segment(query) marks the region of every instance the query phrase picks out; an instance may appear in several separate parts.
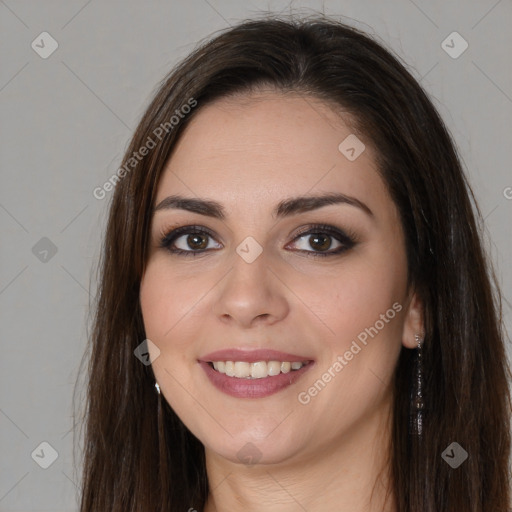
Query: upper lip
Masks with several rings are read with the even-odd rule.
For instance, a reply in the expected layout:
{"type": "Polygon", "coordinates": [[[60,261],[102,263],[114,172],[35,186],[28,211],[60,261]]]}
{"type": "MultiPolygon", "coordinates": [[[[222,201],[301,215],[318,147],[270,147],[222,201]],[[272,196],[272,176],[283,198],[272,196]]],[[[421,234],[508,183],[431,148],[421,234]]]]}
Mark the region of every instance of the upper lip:
{"type": "Polygon", "coordinates": [[[292,362],[301,362],[312,361],[312,358],[305,356],[296,355],[274,350],[266,349],[245,350],[235,349],[224,349],[222,350],[214,351],[199,358],[199,361],[209,362],[224,361],[237,361],[248,362],[269,361],[292,362]]]}

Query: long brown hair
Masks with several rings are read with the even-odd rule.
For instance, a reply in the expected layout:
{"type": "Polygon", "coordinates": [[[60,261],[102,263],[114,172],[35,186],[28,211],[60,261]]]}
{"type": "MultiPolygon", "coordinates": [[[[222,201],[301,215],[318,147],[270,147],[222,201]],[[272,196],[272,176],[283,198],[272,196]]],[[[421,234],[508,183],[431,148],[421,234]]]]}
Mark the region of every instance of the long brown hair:
{"type": "Polygon", "coordinates": [[[87,399],[84,414],[85,431],[81,512],[140,512],[202,510],[209,492],[203,446],[184,425],[164,399],[155,392],[152,366],[142,364],[133,352],[146,339],[139,301],[139,287],[146,261],[153,203],[161,174],[182,131],[204,105],[222,97],[249,92],[262,87],[318,98],[350,116],[353,132],[364,134],[377,148],[379,171],[399,210],[406,241],[409,285],[420,295],[425,308],[424,389],[427,405],[421,441],[408,434],[412,361],[416,351],[402,347],[395,373],[391,465],[393,491],[399,512],[505,512],[510,505],[510,373],[505,350],[501,298],[495,274],[484,253],[481,238],[483,220],[446,127],[422,88],[396,57],[370,36],[335,20],[320,16],[299,20],[271,17],[241,22],[204,43],[176,67],[160,85],[133,136],[116,179],[100,263],[100,279],[89,346],[87,399]],[[455,470],[440,455],[454,441],[468,452],[468,459],[455,470]]]}

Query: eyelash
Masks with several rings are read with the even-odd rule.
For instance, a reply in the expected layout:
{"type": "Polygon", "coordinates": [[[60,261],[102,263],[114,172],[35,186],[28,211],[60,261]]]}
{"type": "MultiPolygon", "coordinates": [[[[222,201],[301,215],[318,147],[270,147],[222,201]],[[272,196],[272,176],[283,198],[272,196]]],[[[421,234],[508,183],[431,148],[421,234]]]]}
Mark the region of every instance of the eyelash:
{"type": "MultiPolygon", "coordinates": [[[[308,256],[315,257],[323,257],[339,255],[355,246],[357,242],[356,234],[348,230],[343,231],[333,226],[322,224],[316,224],[307,227],[306,230],[301,232],[296,235],[293,241],[309,235],[320,234],[324,234],[336,239],[342,246],[333,251],[329,252],[298,250],[302,252],[308,253],[308,256]]],[[[194,225],[188,226],[184,226],[174,229],[167,233],[162,233],[159,247],[167,250],[172,254],[195,257],[208,251],[210,249],[204,249],[199,251],[189,250],[191,251],[170,247],[182,234],[195,234],[206,235],[214,239],[213,234],[208,230],[200,226],[194,225]]]]}

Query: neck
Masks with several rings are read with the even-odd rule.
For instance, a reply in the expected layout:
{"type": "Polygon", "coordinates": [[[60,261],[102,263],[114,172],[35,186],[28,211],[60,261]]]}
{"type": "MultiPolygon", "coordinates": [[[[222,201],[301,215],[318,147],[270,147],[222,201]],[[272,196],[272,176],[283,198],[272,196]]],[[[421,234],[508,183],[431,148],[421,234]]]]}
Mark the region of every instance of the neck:
{"type": "Polygon", "coordinates": [[[296,456],[277,464],[260,464],[249,466],[227,460],[206,449],[206,462],[210,491],[204,512],[242,511],[247,512],[265,511],[294,512],[305,509],[309,512],[396,512],[393,493],[389,492],[391,481],[389,472],[390,402],[379,411],[374,411],[371,418],[366,418],[352,428],[350,432],[343,432],[341,438],[308,455],[296,456]]]}

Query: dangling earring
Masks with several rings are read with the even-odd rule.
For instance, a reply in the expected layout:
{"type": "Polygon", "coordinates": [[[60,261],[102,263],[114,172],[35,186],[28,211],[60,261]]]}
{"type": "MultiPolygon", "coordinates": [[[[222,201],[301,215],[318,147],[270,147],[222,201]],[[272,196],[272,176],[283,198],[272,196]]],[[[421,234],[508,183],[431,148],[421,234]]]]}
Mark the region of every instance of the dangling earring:
{"type": "Polygon", "coordinates": [[[156,381],[155,383],[155,387],[157,391],[157,392],[160,396],[161,393],[159,384],[156,381]]]}
{"type": "Polygon", "coordinates": [[[423,339],[421,335],[417,334],[416,333],[415,338],[417,345],[417,349],[414,382],[412,388],[412,394],[410,418],[410,431],[412,435],[421,438],[423,431],[423,424],[425,407],[425,403],[423,393],[423,380],[424,376],[423,371],[423,356],[422,347],[423,339]]]}

